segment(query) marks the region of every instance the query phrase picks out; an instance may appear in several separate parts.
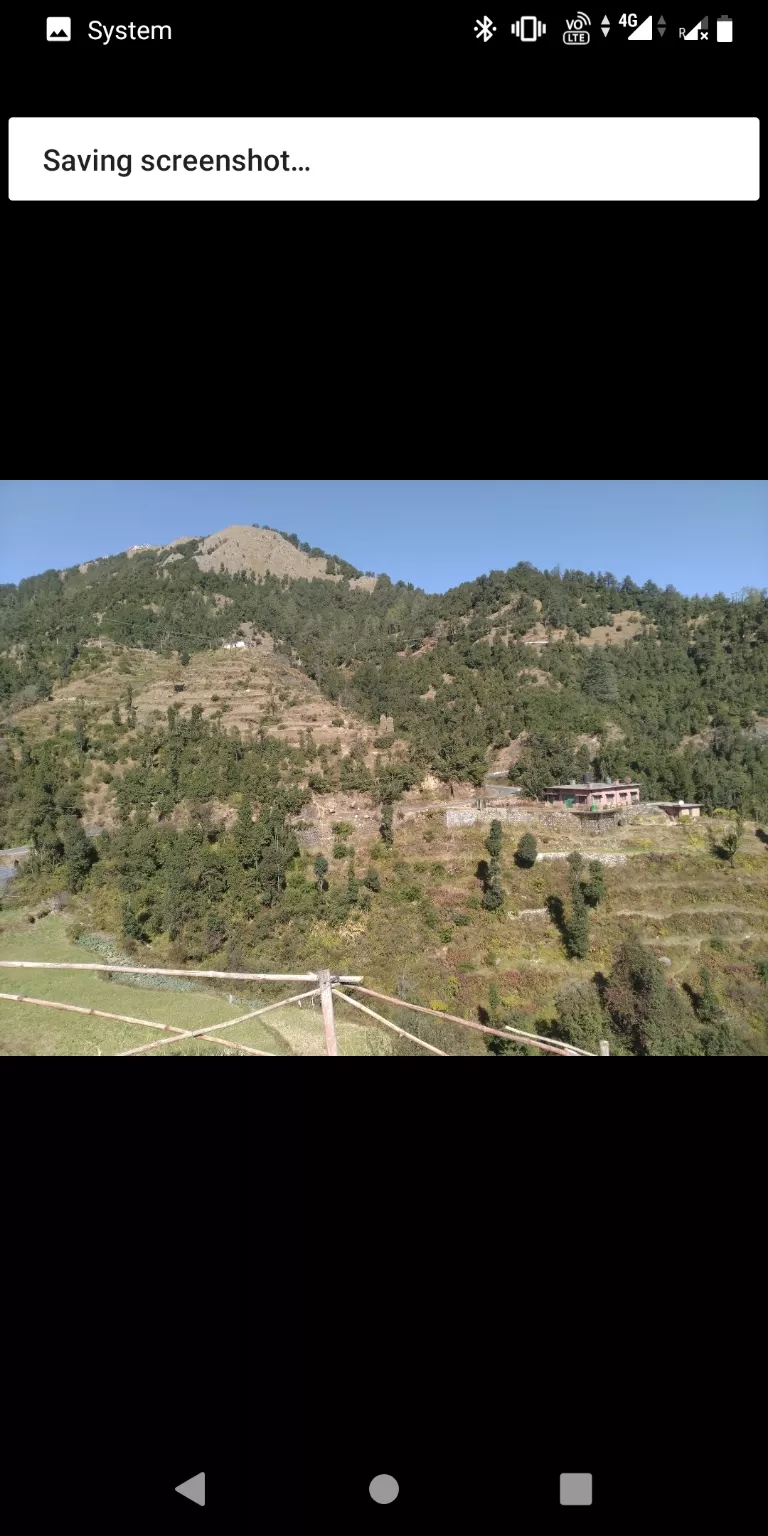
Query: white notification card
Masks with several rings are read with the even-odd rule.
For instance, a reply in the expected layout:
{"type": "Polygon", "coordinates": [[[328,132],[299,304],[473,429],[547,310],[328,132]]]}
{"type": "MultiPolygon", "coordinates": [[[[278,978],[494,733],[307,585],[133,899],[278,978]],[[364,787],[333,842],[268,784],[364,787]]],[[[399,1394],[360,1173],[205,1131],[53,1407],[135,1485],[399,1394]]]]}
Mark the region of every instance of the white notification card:
{"type": "Polygon", "coordinates": [[[294,117],[169,118],[17,117],[9,121],[9,197],[21,201],[200,201],[535,200],[539,201],[754,200],[759,199],[759,119],[738,118],[294,117]]]}

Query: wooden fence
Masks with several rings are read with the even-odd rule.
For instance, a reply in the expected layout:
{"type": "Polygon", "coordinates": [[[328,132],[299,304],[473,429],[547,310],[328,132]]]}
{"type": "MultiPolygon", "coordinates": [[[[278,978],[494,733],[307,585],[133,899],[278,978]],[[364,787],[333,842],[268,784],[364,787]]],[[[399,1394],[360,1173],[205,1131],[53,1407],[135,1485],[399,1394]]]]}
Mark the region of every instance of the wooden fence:
{"type": "MultiPolygon", "coordinates": [[[[275,1055],[220,1036],[222,1031],[275,1009],[320,996],[326,1052],[330,1056],[339,1055],[334,1014],[334,997],[366,1015],[392,1032],[415,1043],[431,1054],[445,1056],[451,1053],[414,1035],[341,989],[347,987],[392,1006],[423,1014],[485,1034],[527,1043],[540,1052],[569,1056],[588,1056],[594,1054],[565,1042],[556,1041],[525,1031],[482,1024],[372,990],[362,985],[362,976],[332,974],[327,970],[295,974],[226,972],[209,970],[188,970],[91,963],[68,963],[0,960],[1,968],[82,971],[198,978],[228,979],[239,983],[255,981],[316,983],[307,990],[249,1011],[233,1019],[191,1030],[144,1019],[18,994],[0,993],[0,999],[94,1016],[162,1031],[164,1037],[114,1054],[125,1056],[140,1054],[183,1039],[203,1038],[248,1054],[275,1055]]],[[[599,1055],[609,1055],[608,1042],[600,1042],[599,1055]]]]}

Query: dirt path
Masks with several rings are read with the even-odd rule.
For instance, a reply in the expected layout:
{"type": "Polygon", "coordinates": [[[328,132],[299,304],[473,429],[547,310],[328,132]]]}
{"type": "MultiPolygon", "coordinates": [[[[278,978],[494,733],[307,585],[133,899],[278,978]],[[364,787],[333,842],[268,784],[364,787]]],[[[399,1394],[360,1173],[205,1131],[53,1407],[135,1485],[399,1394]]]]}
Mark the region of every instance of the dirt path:
{"type": "Polygon", "coordinates": [[[678,913],[693,914],[712,912],[733,912],[747,915],[753,918],[762,915],[762,909],[758,907],[745,907],[732,904],[704,902],[689,906],[678,906],[666,911],[650,911],[638,909],[616,909],[610,912],[610,916],[635,916],[644,917],[656,920],[664,920],[677,915],[678,913]]]}

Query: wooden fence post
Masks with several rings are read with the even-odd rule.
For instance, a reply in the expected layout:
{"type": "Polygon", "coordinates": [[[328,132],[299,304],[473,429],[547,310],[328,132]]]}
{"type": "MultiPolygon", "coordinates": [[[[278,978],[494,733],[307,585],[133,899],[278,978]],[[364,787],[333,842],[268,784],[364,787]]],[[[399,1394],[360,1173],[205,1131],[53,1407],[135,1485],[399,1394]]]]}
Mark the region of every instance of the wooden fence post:
{"type": "Polygon", "coordinates": [[[334,1021],[334,1014],[330,975],[329,970],[321,970],[316,974],[319,984],[327,1053],[330,1056],[338,1056],[338,1051],[334,1021]]]}
{"type": "Polygon", "coordinates": [[[610,1054],[609,1049],[609,1042],[602,1039],[599,1043],[599,1056],[607,1056],[610,1054]]]}

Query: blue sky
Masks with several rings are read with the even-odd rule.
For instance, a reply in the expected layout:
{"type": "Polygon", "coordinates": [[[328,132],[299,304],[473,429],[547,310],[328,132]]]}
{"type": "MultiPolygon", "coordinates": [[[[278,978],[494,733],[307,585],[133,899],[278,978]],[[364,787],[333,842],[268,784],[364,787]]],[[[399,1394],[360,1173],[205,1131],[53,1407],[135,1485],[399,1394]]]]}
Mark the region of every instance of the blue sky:
{"type": "Polygon", "coordinates": [[[15,582],[28,575],[120,551],[135,543],[161,544],[182,536],[205,535],[233,523],[268,524],[348,559],[363,570],[384,572],[434,593],[493,569],[506,569],[523,559],[540,568],[599,570],[676,587],[685,594],[724,592],[729,596],[745,586],[768,587],[768,500],[765,481],[406,481],[162,481],[5,481],[0,488],[0,582],[15,582]]]}

